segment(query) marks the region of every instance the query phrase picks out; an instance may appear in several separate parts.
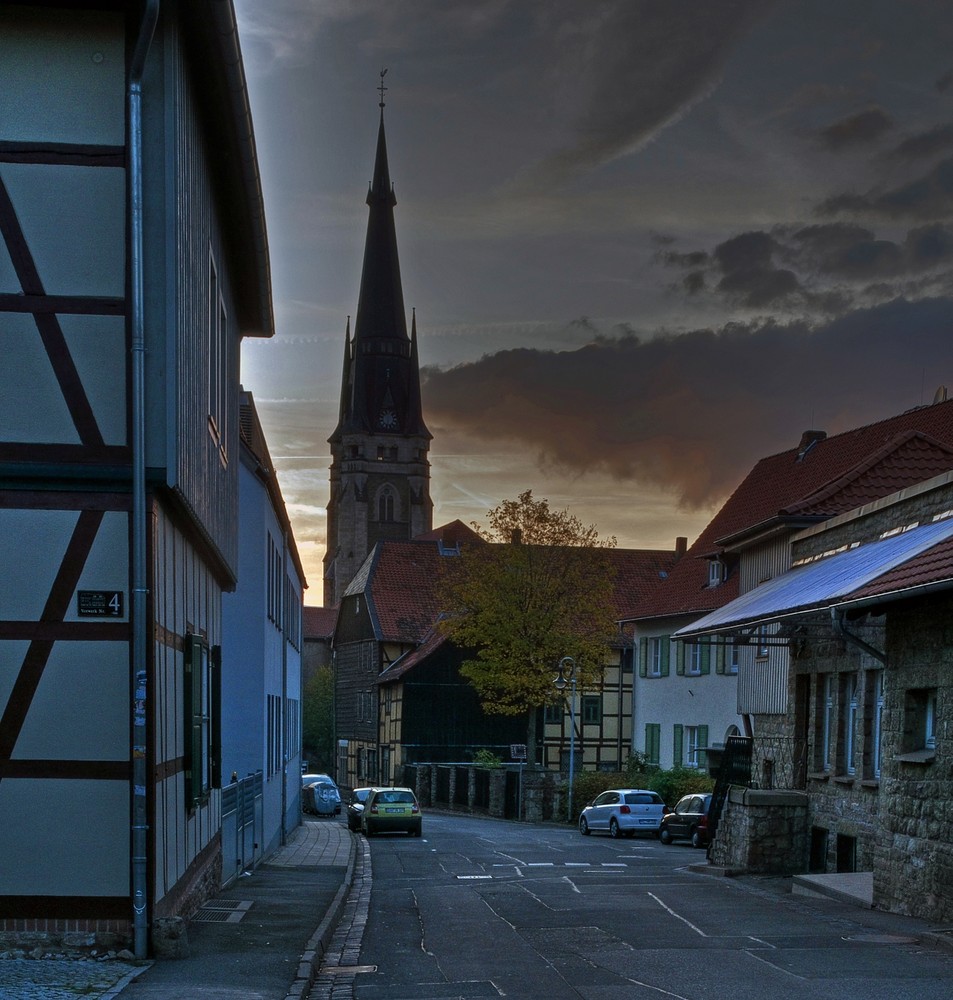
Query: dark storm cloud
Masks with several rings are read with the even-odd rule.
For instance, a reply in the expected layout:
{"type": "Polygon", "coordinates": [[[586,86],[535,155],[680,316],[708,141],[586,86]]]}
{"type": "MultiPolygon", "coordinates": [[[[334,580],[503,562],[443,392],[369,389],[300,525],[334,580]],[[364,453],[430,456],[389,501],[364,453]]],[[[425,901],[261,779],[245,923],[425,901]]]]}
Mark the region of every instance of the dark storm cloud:
{"type": "Polygon", "coordinates": [[[581,173],[603,164],[649,140],[658,130],[678,119],[717,84],[721,71],[737,40],[771,4],[770,0],[723,0],[719,4],[699,3],[694,0],[618,0],[600,5],[596,17],[587,5],[579,5],[577,0],[564,0],[545,5],[545,25],[562,24],[554,36],[553,64],[560,75],[568,75],[577,94],[574,138],[542,163],[538,169],[546,182],[568,182],[581,173]]]}
{"type": "Polygon", "coordinates": [[[618,478],[671,489],[683,506],[694,507],[718,500],[734,487],[757,458],[796,446],[801,432],[814,424],[831,433],[882,418],[931,398],[938,382],[953,377],[953,302],[936,299],[915,302],[898,300],[812,328],[805,324],[728,325],[718,331],[706,330],[645,340],[632,337],[599,340],[576,351],[508,350],[446,371],[428,370],[423,373],[427,420],[436,433],[459,429],[488,442],[518,442],[536,450],[540,463],[577,471],[607,471],[618,478]]]}
{"type": "Polygon", "coordinates": [[[870,143],[878,139],[893,127],[893,122],[889,114],[881,108],[874,107],[852,115],[828,126],[819,132],[818,137],[822,145],[829,149],[834,150],[870,143]]]}
{"type": "Polygon", "coordinates": [[[820,215],[836,215],[840,214],[861,215],[899,219],[940,219],[953,218],[953,159],[944,159],[920,178],[886,191],[871,191],[864,194],[849,193],[835,196],[823,201],[817,210],[820,215]]]}
{"type": "Polygon", "coordinates": [[[953,148],[953,125],[941,125],[909,137],[898,144],[892,155],[898,159],[913,160],[931,157],[953,148]]]}
{"type": "Polygon", "coordinates": [[[903,296],[916,297],[951,288],[950,267],[953,262],[953,228],[943,223],[932,223],[912,228],[899,241],[878,237],[873,229],[853,223],[836,222],[803,226],[776,226],[770,231],[749,231],[723,241],[711,251],[665,252],[656,256],[663,265],[685,270],[680,287],[694,297],[706,291],[749,310],[782,312],[789,316],[802,312],[831,318],[854,306],[869,306],[903,296]]]}

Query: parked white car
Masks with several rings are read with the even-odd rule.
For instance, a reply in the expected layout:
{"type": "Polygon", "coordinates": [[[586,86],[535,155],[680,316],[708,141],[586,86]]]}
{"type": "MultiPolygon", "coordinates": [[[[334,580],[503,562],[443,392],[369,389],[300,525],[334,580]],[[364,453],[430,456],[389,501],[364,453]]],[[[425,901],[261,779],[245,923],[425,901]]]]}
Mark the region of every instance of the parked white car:
{"type": "Polygon", "coordinates": [[[578,822],[580,833],[588,836],[591,832],[604,831],[614,838],[634,836],[639,831],[657,834],[667,807],[657,792],[641,789],[612,789],[602,793],[583,809],[578,822]]]}

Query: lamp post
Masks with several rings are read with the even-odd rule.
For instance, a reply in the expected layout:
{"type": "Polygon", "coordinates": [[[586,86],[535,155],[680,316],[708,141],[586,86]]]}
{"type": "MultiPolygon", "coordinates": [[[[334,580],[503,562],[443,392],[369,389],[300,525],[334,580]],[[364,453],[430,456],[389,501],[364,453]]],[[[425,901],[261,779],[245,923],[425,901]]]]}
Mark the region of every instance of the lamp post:
{"type": "Polygon", "coordinates": [[[570,746],[569,769],[568,812],[568,822],[573,823],[573,792],[574,770],[576,692],[575,661],[572,657],[566,656],[559,661],[558,667],[559,673],[553,682],[558,691],[563,691],[568,683],[571,689],[570,710],[570,746]]]}

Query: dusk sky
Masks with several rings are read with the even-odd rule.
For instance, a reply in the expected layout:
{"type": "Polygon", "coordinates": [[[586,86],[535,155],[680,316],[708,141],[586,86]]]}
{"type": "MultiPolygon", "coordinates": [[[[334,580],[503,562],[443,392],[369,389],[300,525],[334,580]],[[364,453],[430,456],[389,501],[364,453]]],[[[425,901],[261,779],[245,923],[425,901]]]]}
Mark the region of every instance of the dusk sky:
{"type": "Polygon", "coordinates": [[[953,385],[953,0],[251,0],[235,0],[253,113],[268,223],[277,335],[243,346],[242,382],[255,396],[308,577],[307,604],[321,604],[330,435],[336,421],[347,316],[355,316],[377,129],[380,71],[386,67],[385,119],[405,303],[417,311],[425,419],[430,427],[434,523],[481,520],[499,501],[529,489],[628,547],[673,547],[677,534],[693,539],[758,458],[794,447],[809,427],[835,433],[932,401],[939,385],[953,385]]]}

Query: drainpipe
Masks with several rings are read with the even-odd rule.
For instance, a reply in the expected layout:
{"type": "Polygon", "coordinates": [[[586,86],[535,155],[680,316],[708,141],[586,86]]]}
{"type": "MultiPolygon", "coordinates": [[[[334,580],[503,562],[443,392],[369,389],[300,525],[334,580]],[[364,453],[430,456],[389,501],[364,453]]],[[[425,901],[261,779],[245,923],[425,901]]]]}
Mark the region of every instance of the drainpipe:
{"type": "MultiPolygon", "coordinates": [[[[282,705],[281,716],[283,724],[282,745],[282,778],[280,802],[281,815],[280,820],[280,834],[282,847],[287,843],[286,815],[287,805],[288,764],[289,758],[287,709],[288,635],[287,629],[289,608],[285,607],[279,632],[281,647],[281,675],[282,705]]],[[[287,538],[287,529],[282,529],[282,569],[290,583],[290,576],[287,572],[288,549],[287,538]]],[[[292,598],[290,585],[281,587],[289,606],[292,598]]]]}
{"type": "Polygon", "coordinates": [[[132,754],[131,886],[132,890],[134,954],[137,959],[146,959],[148,951],[147,903],[147,690],[147,609],[145,451],[144,369],[145,365],[144,308],[142,124],[142,75],[158,18],[160,0],[147,0],[130,66],[128,87],[130,236],[131,302],[131,346],[132,556],[132,754]]]}
{"type": "Polygon", "coordinates": [[[842,610],[837,608],[831,608],[831,616],[832,626],[836,634],[849,643],[867,653],[882,664],[886,664],[886,654],[875,648],[847,630],[844,624],[844,615],[842,610]]]}

